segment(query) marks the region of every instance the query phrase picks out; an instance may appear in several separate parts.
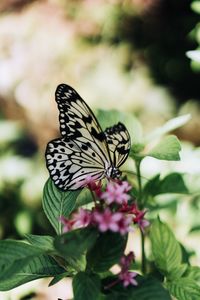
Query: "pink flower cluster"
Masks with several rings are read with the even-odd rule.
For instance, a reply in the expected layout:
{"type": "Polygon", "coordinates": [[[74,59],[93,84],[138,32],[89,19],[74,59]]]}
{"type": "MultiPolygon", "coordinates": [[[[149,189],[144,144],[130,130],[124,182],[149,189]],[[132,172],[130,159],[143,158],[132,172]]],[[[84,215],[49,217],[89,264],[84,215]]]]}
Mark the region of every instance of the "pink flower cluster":
{"type": "Polygon", "coordinates": [[[135,253],[131,252],[127,255],[122,256],[120,261],[121,269],[120,274],[119,272],[118,277],[123,283],[124,287],[126,287],[131,284],[132,285],[138,285],[137,281],[134,279],[138,274],[134,272],[129,271],[130,265],[132,261],[134,258],[134,254],[135,253]]]}
{"type": "Polygon", "coordinates": [[[134,215],[132,220],[134,224],[137,224],[144,234],[144,229],[150,225],[150,222],[144,218],[145,215],[147,211],[143,210],[139,210],[136,204],[134,203],[130,205],[126,204],[124,204],[119,210],[119,211],[132,215],[134,215]]]}
{"type": "Polygon", "coordinates": [[[131,196],[126,193],[131,190],[131,187],[128,182],[124,181],[120,182],[122,183],[115,182],[111,182],[107,185],[106,190],[106,191],[101,194],[99,198],[104,199],[106,204],[109,205],[113,203],[116,203],[120,205],[125,204],[126,204],[131,197],[131,196]]]}
{"type": "Polygon", "coordinates": [[[135,278],[138,274],[135,272],[129,271],[130,265],[131,267],[131,263],[135,258],[134,253],[130,251],[128,255],[124,255],[121,257],[120,262],[121,270],[118,275],[118,279],[112,282],[107,286],[106,285],[105,289],[109,289],[120,282],[122,282],[123,286],[126,287],[130,285],[132,285],[137,286],[138,284],[135,278]]]}
{"type": "Polygon", "coordinates": [[[100,181],[96,183],[95,178],[90,177],[92,176],[87,176],[83,183],[82,184],[84,183],[86,187],[90,190],[94,192],[97,197],[100,197],[102,192],[102,186],[100,181]]]}
{"type": "Polygon", "coordinates": [[[86,227],[89,225],[97,226],[100,232],[104,232],[109,230],[114,232],[118,232],[123,235],[124,234],[128,233],[131,229],[130,228],[131,222],[132,224],[132,219],[129,217],[124,216],[124,214],[119,212],[113,212],[108,208],[107,207],[104,211],[100,211],[97,209],[90,211],[86,209],[80,208],[78,212],[74,214],[72,219],[71,220],[67,219],[64,217],[60,217],[60,220],[64,226],[63,227],[63,232],[67,232],[73,229],[82,227],[86,227]]]}
{"type": "Polygon", "coordinates": [[[63,232],[67,232],[73,229],[83,227],[92,226],[96,226],[100,232],[105,232],[109,230],[114,232],[118,232],[123,235],[131,231],[131,224],[138,224],[142,231],[144,231],[144,228],[149,225],[148,221],[144,219],[145,211],[141,211],[138,209],[136,204],[129,205],[128,202],[132,197],[127,193],[132,189],[128,182],[124,181],[112,181],[107,184],[105,191],[102,190],[102,186],[100,182],[96,183],[90,176],[84,180],[86,185],[97,198],[95,201],[95,207],[91,210],[81,208],[68,219],[62,216],[61,215],[60,220],[63,225],[63,232]]]}

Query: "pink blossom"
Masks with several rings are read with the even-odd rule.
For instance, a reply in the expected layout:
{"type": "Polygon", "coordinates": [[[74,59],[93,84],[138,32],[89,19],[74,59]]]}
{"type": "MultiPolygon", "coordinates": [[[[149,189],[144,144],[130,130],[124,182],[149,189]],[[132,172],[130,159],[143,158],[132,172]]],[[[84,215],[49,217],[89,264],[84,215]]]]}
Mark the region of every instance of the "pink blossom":
{"type": "Polygon", "coordinates": [[[120,260],[120,265],[122,269],[122,271],[124,271],[128,270],[131,264],[131,263],[135,258],[135,256],[133,252],[132,251],[128,253],[130,254],[124,255],[122,256],[120,260]]]}
{"type": "Polygon", "coordinates": [[[130,254],[124,255],[120,259],[121,271],[118,275],[119,279],[123,281],[124,288],[125,286],[126,288],[129,284],[136,285],[138,284],[136,280],[133,278],[137,276],[137,273],[133,272],[131,272],[128,270],[130,266],[132,261],[135,259],[134,253],[132,251],[128,253],[130,254]]]}
{"type": "Polygon", "coordinates": [[[124,215],[123,216],[119,221],[118,224],[119,228],[118,231],[119,231],[121,235],[123,235],[131,231],[132,230],[130,224],[131,226],[132,220],[132,218],[124,215]]]}
{"type": "Polygon", "coordinates": [[[120,209],[119,210],[119,211],[124,213],[136,215],[135,216],[133,219],[133,222],[138,225],[143,232],[145,227],[149,226],[150,222],[144,218],[146,211],[142,210],[139,210],[136,204],[134,203],[130,205],[129,205],[126,203],[124,203],[120,209]]]}
{"type": "Polygon", "coordinates": [[[114,202],[118,204],[120,204],[127,203],[128,201],[131,197],[127,193],[131,188],[131,186],[125,181],[121,182],[110,182],[107,184],[106,191],[101,194],[101,199],[104,199],[107,204],[109,205],[114,202]]]}
{"type": "Polygon", "coordinates": [[[102,193],[101,189],[102,189],[101,181],[97,181],[99,182],[97,184],[96,181],[95,177],[89,176],[87,176],[83,182],[83,184],[96,194],[97,197],[100,197],[102,193]]]}
{"type": "Polygon", "coordinates": [[[130,231],[130,225],[132,221],[132,219],[133,218],[124,216],[122,213],[118,212],[113,212],[108,208],[106,208],[103,212],[95,211],[93,213],[93,221],[94,225],[96,223],[98,227],[101,232],[106,232],[104,231],[110,230],[114,232],[118,232],[123,235],[130,231]]]}
{"type": "Polygon", "coordinates": [[[146,211],[140,211],[135,215],[137,216],[133,218],[134,223],[138,224],[138,225],[142,231],[143,232],[144,232],[144,228],[150,225],[150,222],[148,220],[144,219],[144,215],[146,214],[146,211]]]}
{"type": "Polygon", "coordinates": [[[138,274],[134,272],[126,271],[124,272],[120,272],[118,276],[121,281],[123,282],[123,286],[126,287],[131,284],[132,285],[137,286],[138,284],[136,280],[134,279],[138,274]]]}
{"type": "Polygon", "coordinates": [[[127,181],[122,181],[120,184],[124,190],[124,192],[126,192],[130,191],[132,187],[131,186],[127,181]]]}
{"type": "Polygon", "coordinates": [[[122,207],[118,210],[121,212],[124,212],[130,214],[137,214],[139,211],[136,204],[134,203],[130,205],[126,204],[128,203],[123,203],[122,207]]]}
{"type": "Polygon", "coordinates": [[[60,216],[59,219],[60,222],[64,225],[62,230],[63,232],[64,233],[65,233],[73,229],[73,227],[74,221],[72,220],[70,220],[64,217],[65,216],[60,216]]]}
{"type": "Polygon", "coordinates": [[[85,227],[88,226],[91,222],[92,217],[91,212],[91,211],[81,208],[80,208],[78,212],[74,214],[73,218],[74,222],[74,226],[77,227],[83,227],[81,226],[85,227]]]}
{"type": "Polygon", "coordinates": [[[96,222],[100,231],[103,232],[110,230],[114,232],[117,232],[119,229],[119,222],[122,218],[124,216],[120,213],[112,213],[109,208],[106,208],[105,211],[101,212],[95,211],[93,213],[93,218],[94,222],[96,222]]]}

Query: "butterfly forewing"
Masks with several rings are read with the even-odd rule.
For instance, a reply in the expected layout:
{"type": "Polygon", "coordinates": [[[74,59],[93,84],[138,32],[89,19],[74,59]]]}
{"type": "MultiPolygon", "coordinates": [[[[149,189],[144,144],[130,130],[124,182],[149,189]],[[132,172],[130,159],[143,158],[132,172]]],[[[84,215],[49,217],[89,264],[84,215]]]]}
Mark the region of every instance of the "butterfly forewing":
{"type": "Polygon", "coordinates": [[[111,164],[110,155],[106,141],[106,137],[94,115],[90,109],[74,89],[64,84],[58,86],[56,93],[56,100],[59,110],[60,129],[62,138],[51,141],[47,146],[46,155],[47,167],[56,186],[64,190],[71,189],[76,189],[84,186],[84,181],[87,176],[90,176],[99,179],[105,176],[105,171],[111,164]]]}
{"type": "Polygon", "coordinates": [[[107,144],[105,135],[102,130],[92,111],[91,110],[80,96],[74,89],[67,85],[62,84],[57,87],[56,93],[56,101],[58,105],[59,110],[60,130],[62,136],[69,140],[73,140],[78,146],[84,148],[88,151],[88,148],[92,149],[102,162],[102,166],[107,162],[111,163],[110,156],[107,144]]]}

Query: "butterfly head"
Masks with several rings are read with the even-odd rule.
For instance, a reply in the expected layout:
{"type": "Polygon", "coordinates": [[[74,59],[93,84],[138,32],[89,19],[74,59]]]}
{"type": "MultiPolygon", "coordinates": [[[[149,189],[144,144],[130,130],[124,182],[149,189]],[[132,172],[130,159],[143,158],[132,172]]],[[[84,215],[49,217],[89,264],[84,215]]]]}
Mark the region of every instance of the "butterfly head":
{"type": "Polygon", "coordinates": [[[113,166],[109,167],[106,171],[106,177],[108,177],[114,179],[119,178],[121,175],[121,171],[116,167],[113,166]]]}

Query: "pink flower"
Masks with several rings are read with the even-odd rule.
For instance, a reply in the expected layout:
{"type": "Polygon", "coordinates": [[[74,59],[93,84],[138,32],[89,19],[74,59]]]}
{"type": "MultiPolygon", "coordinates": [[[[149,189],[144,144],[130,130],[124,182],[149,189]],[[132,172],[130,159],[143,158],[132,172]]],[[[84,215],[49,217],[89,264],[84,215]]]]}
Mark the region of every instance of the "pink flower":
{"type": "Polygon", "coordinates": [[[118,232],[120,232],[121,235],[123,235],[131,231],[132,230],[130,225],[132,224],[132,218],[124,215],[123,216],[119,221],[118,224],[119,227],[118,232]]]}
{"type": "Polygon", "coordinates": [[[121,281],[123,282],[123,286],[126,287],[131,284],[132,285],[137,286],[138,284],[136,280],[134,279],[137,275],[137,273],[128,271],[124,271],[126,272],[120,272],[118,276],[121,281]]]}
{"type": "Polygon", "coordinates": [[[148,220],[144,219],[144,215],[146,214],[146,211],[140,211],[135,215],[137,216],[133,218],[134,223],[138,224],[138,225],[142,231],[143,232],[144,232],[144,228],[150,225],[150,222],[148,220]]]}
{"type": "Polygon", "coordinates": [[[137,273],[133,272],[131,272],[128,270],[131,264],[131,263],[135,258],[134,253],[130,251],[128,255],[123,255],[120,260],[121,270],[121,271],[118,275],[119,279],[123,281],[124,288],[125,286],[126,288],[129,284],[136,285],[138,284],[136,280],[133,278],[137,276],[137,273]]]}
{"type": "Polygon", "coordinates": [[[97,184],[96,181],[95,177],[89,176],[87,176],[84,181],[83,183],[84,183],[87,188],[95,193],[97,197],[100,197],[102,193],[101,189],[102,189],[101,181],[97,181],[99,182],[97,184]]]}
{"type": "Polygon", "coordinates": [[[74,226],[77,227],[83,227],[81,226],[85,227],[88,226],[91,222],[92,216],[91,211],[81,208],[80,208],[78,212],[74,214],[73,218],[74,222],[74,226]]]}
{"type": "Polygon", "coordinates": [[[136,204],[134,203],[130,205],[126,204],[128,203],[123,203],[122,207],[118,210],[121,212],[124,212],[130,214],[137,214],[139,211],[136,204]]]}
{"type": "Polygon", "coordinates": [[[74,221],[72,220],[70,220],[64,217],[65,216],[60,216],[59,219],[60,222],[64,225],[62,230],[63,232],[64,233],[65,233],[73,229],[73,227],[74,221]]]}
{"type": "Polygon", "coordinates": [[[133,218],[124,216],[122,213],[118,212],[113,212],[108,208],[106,208],[103,212],[95,211],[93,213],[93,221],[94,225],[96,223],[98,227],[101,232],[106,232],[104,231],[110,230],[114,232],[118,232],[123,235],[130,231],[130,225],[132,221],[132,219],[133,218]]]}
{"type": "Polygon", "coordinates": [[[120,204],[127,203],[128,201],[131,197],[127,193],[131,188],[131,186],[125,181],[121,182],[110,182],[107,184],[106,191],[101,194],[101,199],[104,199],[107,204],[109,205],[114,202],[118,204],[120,204]]]}
{"type": "Polygon", "coordinates": [[[109,208],[106,208],[105,211],[101,212],[95,211],[93,213],[93,218],[94,222],[98,225],[98,227],[101,232],[106,232],[104,231],[110,230],[114,232],[116,232],[119,230],[119,226],[118,224],[121,219],[122,219],[123,215],[120,213],[112,213],[109,208]]]}
{"type": "Polygon", "coordinates": [[[119,210],[119,212],[127,213],[128,214],[132,214],[136,216],[133,218],[133,222],[138,225],[143,232],[144,232],[144,228],[150,225],[150,222],[144,218],[146,211],[142,210],[139,210],[136,204],[134,203],[131,205],[129,205],[127,204],[125,202],[119,210]]]}
{"type": "Polygon", "coordinates": [[[127,271],[129,268],[131,264],[131,263],[135,258],[135,256],[133,252],[132,251],[127,255],[123,255],[120,260],[120,265],[122,269],[122,271],[127,271]]]}
{"type": "Polygon", "coordinates": [[[123,181],[119,184],[123,187],[124,191],[125,192],[126,192],[130,191],[132,187],[131,186],[127,181],[123,181]]]}

